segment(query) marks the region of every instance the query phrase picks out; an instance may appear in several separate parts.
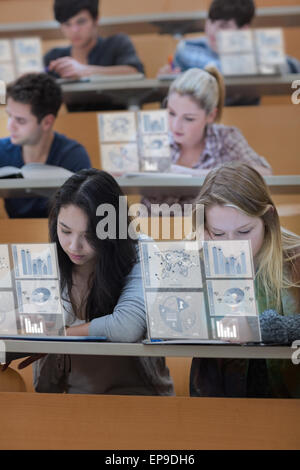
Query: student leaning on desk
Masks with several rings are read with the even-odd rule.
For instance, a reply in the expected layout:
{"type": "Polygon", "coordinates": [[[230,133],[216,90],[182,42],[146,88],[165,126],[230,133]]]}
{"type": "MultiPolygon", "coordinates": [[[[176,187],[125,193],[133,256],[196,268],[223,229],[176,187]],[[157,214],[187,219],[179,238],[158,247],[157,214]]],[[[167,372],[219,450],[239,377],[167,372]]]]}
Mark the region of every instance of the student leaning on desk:
{"type": "MultiPolygon", "coordinates": [[[[205,21],[205,35],[197,38],[190,38],[181,40],[177,46],[172,63],[166,65],[160,69],[158,75],[163,74],[177,74],[196,67],[202,69],[209,65],[211,65],[222,71],[221,63],[217,47],[217,36],[218,32],[228,30],[242,30],[250,28],[255,15],[255,4],[254,0],[212,0],[208,11],[208,15],[205,21]]],[[[259,103],[259,97],[243,96],[239,95],[226,98],[226,105],[234,106],[241,105],[254,105],[259,103]]],[[[292,73],[300,73],[300,62],[295,58],[286,55],[286,60],[282,72],[287,74],[292,73]]]]}
{"type": "MultiPolygon", "coordinates": [[[[263,178],[252,168],[247,165],[236,163],[229,163],[211,171],[205,180],[196,203],[204,205],[206,238],[216,240],[250,240],[254,259],[256,296],[262,331],[262,337],[265,342],[275,342],[289,344],[300,338],[300,237],[281,228],[278,213],[263,178]]],[[[292,363],[292,360],[234,359],[203,359],[193,358],[190,381],[191,396],[249,397],[300,398],[300,368],[292,363]]]]}
{"type": "MultiPolygon", "coordinates": [[[[140,342],[146,337],[146,316],[137,241],[129,237],[122,239],[114,233],[108,233],[109,238],[100,237],[96,226],[107,216],[96,216],[97,209],[110,205],[116,212],[116,233],[119,234],[119,207],[122,191],[113,177],[104,171],[90,169],[81,171],[74,175],[57,191],[49,217],[50,241],[56,242],[60,269],[62,296],[68,336],[106,336],[109,341],[118,342],[140,342]]],[[[159,358],[112,356],[46,355],[34,363],[34,384],[37,392],[56,392],[101,394],[142,395],[173,395],[173,384],[163,358],[159,358]]],[[[129,225],[128,211],[123,216],[129,225]]],[[[30,357],[23,365],[31,362],[36,357],[30,357]]]]}
{"type": "Polygon", "coordinates": [[[127,35],[123,34],[118,34],[105,38],[98,36],[98,0],[54,0],[54,14],[55,18],[61,25],[63,35],[70,41],[71,45],[67,47],[56,48],[49,51],[44,58],[44,62],[48,72],[53,73],[57,76],[64,78],[78,79],[96,74],[130,74],[143,73],[144,69],[142,64],[136,53],[134,46],[127,35]]]}
{"type": "MultiPolygon", "coordinates": [[[[8,117],[8,128],[10,137],[0,139],[0,167],[12,167],[21,168],[28,163],[45,164],[62,168],[74,172],[84,168],[90,168],[91,164],[86,150],[81,144],[53,130],[54,123],[62,102],[62,93],[60,88],[53,78],[44,73],[33,73],[22,76],[7,87],[7,101],[6,110],[8,117]]],[[[5,199],[5,208],[10,218],[40,218],[48,216],[48,198],[11,198],[5,199]]]]}
{"type": "MultiPolygon", "coordinates": [[[[187,174],[194,176],[206,175],[212,168],[229,161],[239,161],[253,166],[263,175],[271,175],[271,168],[267,161],[252,149],[239,129],[233,126],[227,126],[218,123],[222,116],[225,92],[223,77],[214,66],[204,70],[194,68],[187,71],[175,79],[169,89],[167,100],[167,108],[169,116],[169,124],[171,144],[171,155],[172,161],[171,172],[187,174]]],[[[168,196],[157,194],[143,199],[143,203],[150,209],[150,205],[165,202],[171,205],[177,203],[182,205],[193,202],[193,197],[182,196],[177,192],[168,196]]]]}

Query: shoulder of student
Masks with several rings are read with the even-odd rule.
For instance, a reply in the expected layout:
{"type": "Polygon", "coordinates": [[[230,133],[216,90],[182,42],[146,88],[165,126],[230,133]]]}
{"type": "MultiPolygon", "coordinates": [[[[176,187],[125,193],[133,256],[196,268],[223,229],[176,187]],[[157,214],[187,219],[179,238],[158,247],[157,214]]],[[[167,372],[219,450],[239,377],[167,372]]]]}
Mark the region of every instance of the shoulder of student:
{"type": "Polygon", "coordinates": [[[140,73],[144,73],[144,68],[128,35],[121,33],[105,37],[99,36],[98,40],[95,46],[89,54],[89,64],[92,65],[108,66],[123,65],[127,65],[135,67],[140,73]]]}
{"type": "Polygon", "coordinates": [[[201,36],[199,37],[184,39],[180,40],[177,46],[177,49],[189,47],[202,48],[209,48],[207,40],[205,36],[201,36]]]}
{"type": "Polygon", "coordinates": [[[9,137],[5,137],[0,139],[0,167],[7,166],[15,166],[15,162],[11,159],[15,160],[16,159],[12,157],[15,157],[18,151],[18,146],[14,145],[11,141],[9,137]]]}
{"type": "Polygon", "coordinates": [[[102,44],[109,45],[120,45],[120,43],[127,44],[132,44],[132,42],[130,38],[127,34],[123,33],[116,33],[118,34],[111,35],[107,37],[101,37],[101,40],[102,44]]]}
{"type": "Polygon", "coordinates": [[[218,124],[214,123],[216,124],[212,124],[211,128],[213,133],[216,137],[221,139],[226,143],[227,141],[238,140],[243,140],[247,142],[240,129],[235,126],[230,126],[222,124],[218,124]]]}
{"type": "Polygon", "coordinates": [[[55,157],[63,163],[62,167],[63,166],[71,171],[77,171],[84,168],[90,168],[91,164],[89,156],[84,146],[75,140],[71,139],[64,135],[59,133],[55,132],[55,157]]]}
{"type": "Polygon", "coordinates": [[[228,126],[220,124],[214,124],[213,128],[215,131],[218,138],[222,144],[223,150],[225,153],[230,151],[230,155],[232,160],[238,160],[245,163],[249,164],[253,164],[267,168],[271,169],[269,162],[262,156],[257,153],[249,144],[247,140],[243,134],[242,134],[241,130],[234,126],[228,126]]]}
{"type": "Polygon", "coordinates": [[[45,54],[43,59],[44,61],[45,66],[49,65],[51,61],[57,59],[61,57],[69,56],[70,54],[70,48],[68,47],[57,47],[59,48],[54,48],[50,50],[45,54]]]}
{"type": "Polygon", "coordinates": [[[15,146],[15,145],[11,143],[10,137],[2,137],[4,138],[0,138],[0,151],[9,151],[16,147],[15,146]]]}

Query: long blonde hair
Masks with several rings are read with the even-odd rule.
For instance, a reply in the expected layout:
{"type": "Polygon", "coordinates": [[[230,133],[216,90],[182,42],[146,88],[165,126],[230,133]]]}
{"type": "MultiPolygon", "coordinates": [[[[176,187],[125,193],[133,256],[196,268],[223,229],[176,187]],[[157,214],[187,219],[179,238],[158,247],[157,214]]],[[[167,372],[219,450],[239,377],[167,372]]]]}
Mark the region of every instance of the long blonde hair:
{"type": "MultiPolygon", "coordinates": [[[[204,215],[206,209],[214,205],[232,205],[251,217],[261,217],[265,227],[265,234],[263,244],[256,258],[258,269],[256,275],[259,284],[265,288],[267,304],[274,304],[277,310],[281,312],[281,288],[288,288],[300,288],[300,237],[280,227],[279,215],[273,202],[268,188],[262,176],[253,168],[245,164],[230,162],[210,171],[205,180],[198,197],[195,202],[204,205],[204,215]]],[[[300,289],[297,290],[296,296],[300,308],[300,289]]],[[[194,213],[194,221],[197,219],[194,213]]]]}
{"type": "Polygon", "coordinates": [[[208,116],[216,107],[217,109],[215,120],[217,123],[221,120],[225,96],[225,87],[223,78],[219,71],[214,66],[207,66],[204,70],[197,68],[192,68],[177,77],[171,85],[169,89],[168,97],[175,92],[183,96],[187,95],[193,100],[194,100],[199,107],[205,111],[208,116]]]}

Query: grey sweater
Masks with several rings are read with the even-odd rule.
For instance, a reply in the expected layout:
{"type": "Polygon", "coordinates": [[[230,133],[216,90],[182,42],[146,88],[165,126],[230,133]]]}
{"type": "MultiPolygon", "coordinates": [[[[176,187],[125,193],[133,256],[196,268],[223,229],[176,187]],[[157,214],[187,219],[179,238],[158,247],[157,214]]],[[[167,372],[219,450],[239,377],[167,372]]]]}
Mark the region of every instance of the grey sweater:
{"type": "MultiPolygon", "coordinates": [[[[76,356],[48,355],[34,364],[34,383],[36,391],[48,393],[50,392],[119,394],[126,395],[132,394],[137,395],[174,395],[173,383],[165,363],[165,358],[157,357],[91,356],[76,356]]],[[[146,336],[147,325],[140,264],[138,261],[132,269],[126,279],[125,285],[112,314],[93,319],[90,324],[89,335],[96,336],[106,336],[109,342],[141,342],[146,336]]],[[[83,322],[75,317],[70,302],[64,301],[64,308],[66,325],[71,326],[77,325],[83,322]]]]}

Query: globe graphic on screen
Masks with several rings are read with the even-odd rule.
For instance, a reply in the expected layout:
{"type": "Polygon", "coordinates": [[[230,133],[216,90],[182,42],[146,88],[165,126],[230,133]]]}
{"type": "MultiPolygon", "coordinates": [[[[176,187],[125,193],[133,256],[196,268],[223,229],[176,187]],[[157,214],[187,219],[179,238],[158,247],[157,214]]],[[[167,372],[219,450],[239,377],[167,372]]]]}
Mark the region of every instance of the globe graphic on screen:
{"type": "Polygon", "coordinates": [[[231,288],[227,290],[226,291],[224,295],[224,302],[229,305],[232,306],[234,306],[240,303],[244,300],[244,297],[245,295],[243,290],[238,288],[231,288]]]}

